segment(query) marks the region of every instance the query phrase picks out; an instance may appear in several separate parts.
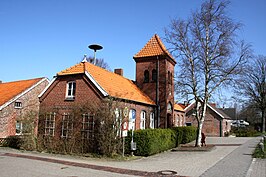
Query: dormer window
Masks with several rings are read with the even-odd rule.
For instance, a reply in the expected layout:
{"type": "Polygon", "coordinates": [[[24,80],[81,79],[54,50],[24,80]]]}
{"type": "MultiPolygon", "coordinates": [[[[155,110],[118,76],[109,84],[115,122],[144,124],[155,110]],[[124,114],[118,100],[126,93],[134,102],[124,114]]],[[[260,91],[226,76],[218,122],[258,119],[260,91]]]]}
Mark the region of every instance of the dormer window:
{"type": "Polygon", "coordinates": [[[67,83],[66,98],[66,99],[70,99],[71,100],[75,99],[76,86],[76,82],[75,81],[71,81],[67,83]]]}
{"type": "Polygon", "coordinates": [[[14,104],[14,106],[17,110],[18,109],[22,108],[22,102],[18,101],[17,100],[14,104]]]}

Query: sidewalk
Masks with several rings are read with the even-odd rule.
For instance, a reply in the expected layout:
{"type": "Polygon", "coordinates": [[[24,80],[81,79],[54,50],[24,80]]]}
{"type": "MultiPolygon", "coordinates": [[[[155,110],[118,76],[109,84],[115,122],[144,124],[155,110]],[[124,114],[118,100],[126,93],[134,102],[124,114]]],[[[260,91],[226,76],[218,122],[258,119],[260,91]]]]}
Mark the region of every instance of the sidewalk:
{"type": "MultiPolygon", "coordinates": [[[[21,155],[21,158],[27,158],[38,160],[44,160],[49,161],[52,163],[66,163],[66,165],[77,165],[84,166],[84,168],[93,168],[102,171],[106,171],[134,176],[159,176],[164,172],[165,174],[172,173],[172,176],[210,176],[207,174],[212,174],[215,170],[220,169],[219,164],[227,163],[227,161],[234,158],[240,166],[238,160],[240,155],[244,157],[245,174],[248,172],[249,177],[254,176],[254,172],[257,168],[264,170],[265,161],[260,162],[256,161],[250,166],[252,159],[250,155],[259,139],[255,138],[222,138],[208,137],[206,141],[209,144],[215,144],[216,148],[209,152],[173,152],[169,151],[149,157],[144,157],[136,160],[128,161],[120,161],[89,158],[79,158],[71,156],[67,156],[51,154],[46,154],[30,152],[26,152],[22,153],[18,151],[10,149],[0,148],[0,156],[8,155],[7,152],[11,156],[21,155]],[[261,165],[261,168],[256,166],[261,165]]],[[[222,170],[218,172],[222,174],[226,172],[228,167],[224,166],[222,170]]],[[[236,163],[232,161],[231,163],[236,163]]]]}

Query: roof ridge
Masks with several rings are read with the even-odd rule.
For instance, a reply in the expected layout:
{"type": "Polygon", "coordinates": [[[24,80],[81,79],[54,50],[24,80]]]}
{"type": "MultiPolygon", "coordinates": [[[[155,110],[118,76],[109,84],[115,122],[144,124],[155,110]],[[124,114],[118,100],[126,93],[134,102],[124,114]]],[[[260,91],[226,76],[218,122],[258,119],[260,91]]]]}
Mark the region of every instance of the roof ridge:
{"type": "Polygon", "coordinates": [[[35,80],[40,80],[46,78],[44,77],[37,77],[39,78],[28,79],[20,80],[7,82],[3,82],[1,83],[2,85],[7,84],[15,83],[19,82],[23,82],[35,80]]]}

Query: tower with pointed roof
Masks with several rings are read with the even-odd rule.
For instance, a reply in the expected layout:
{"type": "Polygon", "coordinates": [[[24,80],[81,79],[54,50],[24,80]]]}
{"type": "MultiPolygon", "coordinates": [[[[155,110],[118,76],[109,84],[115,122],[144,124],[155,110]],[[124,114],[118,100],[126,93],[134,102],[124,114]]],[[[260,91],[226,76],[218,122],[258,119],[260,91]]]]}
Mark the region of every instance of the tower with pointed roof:
{"type": "Polygon", "coordinates": [[[164,128],[172,127],[173,123],[174,91],[174,83],[173,81],[174,69],[176,62],[175,60],[168,51],[157,34],[155,34],[137,54],[133,57],[136,63],[136,82],[137,86],[155,102],[157,106],[156,116],[155,127],[159,127],[164,128]]]}

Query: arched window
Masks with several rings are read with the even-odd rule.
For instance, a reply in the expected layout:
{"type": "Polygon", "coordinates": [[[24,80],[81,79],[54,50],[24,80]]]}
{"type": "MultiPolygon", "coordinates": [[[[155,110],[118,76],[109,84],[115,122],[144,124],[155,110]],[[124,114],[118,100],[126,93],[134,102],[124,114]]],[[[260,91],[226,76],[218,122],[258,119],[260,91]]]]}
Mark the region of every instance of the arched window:
{"type": "Polygon", "coordinates": [[[144,83],[148,83],[149,81],[149,72],[150,71],[146,70],[144,72],[144,83]]]}
{"type": "Polygon", "coordinates": [[[135,126],[136,114],[136,110],[132,109],[130,109],[129,114],[129,125],[128,129],[131,130],[135,130],[135,126]]]}
{"type": "Polygon", "coordinates": [[[115,130],[117,134],[117,136],[119,136],[121,135],[121,131],[122,117],[121,110],[117,108],[116,108],[114,112],[115,114],[114,131],[115,130]]]}
{"type": "Polygon", "coordinates": [[[146,116],[146,112],[145,111],[141,111],[140,122],[140,129],[145,129],[146,116]]]}
{"type": "Polygon", "coordinates": [[[153,82],[157,81],[157,72],[154,68],[152,71],[152,80],[153,82]]]}
{"type": "Polygon", "coordinates": [[[150,128],[154,129],[154,113],[152,111],[150,114],[150,128]]]}
{"type": "Polygon", "coordinates": [[[173,76],[171,72],[169,70],[168,73],[168,83],[172,85],[173,81],[173,76]]]}

